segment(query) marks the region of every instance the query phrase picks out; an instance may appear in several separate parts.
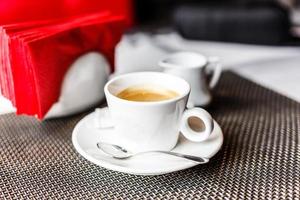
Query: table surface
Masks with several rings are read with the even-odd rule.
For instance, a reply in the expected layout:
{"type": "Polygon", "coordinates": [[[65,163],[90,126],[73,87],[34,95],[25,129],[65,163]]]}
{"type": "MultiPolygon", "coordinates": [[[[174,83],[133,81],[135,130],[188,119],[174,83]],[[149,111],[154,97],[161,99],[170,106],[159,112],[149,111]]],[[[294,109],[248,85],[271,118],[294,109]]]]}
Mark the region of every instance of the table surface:
{"type": "MultiPolygon", "coordinates": [[[[183,50],[195,51],[203,54],[207,56],[216,56],[220,57],[225,69],[231,69],[237,73],[255,82],[300,102],[300,47],[283,47],[255,45],[237,44],[216,42],[196,41],[188,40],[184,39],[177,34],[172,32],[161,34],[149,34],[140,32],[124,36],[117,48],[116,53],[116,68],[117,73],[123,73],[135,71],[150,70],[160,70],[157,66],[158,61],[173,52],[183,50]]],[[[0,114],[14,111],[10,102],[3,98],[0,93],[0,114]]]]}
{"type": "Polygon", "coordinates": [[[72,131],[77,122],[88,113],[83,113],[75,116],[39,122],[34,118],[9,114],[0,116],[0,199],[141,199],[246,199],[253,200],[270,199],[274,200],[285,199],[289,200],[300,199],[300,104],[245,79],[231,72],[224,72],[218,85],[213,92],[214,98],[211,106],[207,108],[214,118],[221,125],[224,135],[224,143],[222,148],[207,164],[199,165],[189,169],[160,176],[138,176],[115,172],[98,166],[91,163],[79,155],[73,147],[71,141],[72,131]]]}
{"type": "MultiPolygon", "coordinates": [[[[208,110],[220,125],[224,133],[224,144],[221,150],[208,164],[199,166],[186,170],[161,176],[148,177],[128,175],[107,170],[90,163],[79,155],[72,146],[71,139],[72,130],[76,124],[86,113],[70,117],[40,122],[33,118],[11,114],[0,115],[0,199],[42,198],[61,199],[90,199],[94,198],[107,199],[139,199],[143,198],[150,199],[277,199],[300,199],[300,127],[300,86],[300,47],[275,47],[219,43],[198,41],[188,41],[173,33],[151,35],[144,33],[135,33],[124,37],[118,47],[116,57],[117,74],[134,71],[147,70],[159,70],[156,63],[170,53],[180,50],[190,50],[199,52],[207,56],[220,56],[225,69],[229,69],[237,73],[225,72],[214,93],[214,99],[208,110]],[[254,83],[240,77],[236,73],[259,84],[254,83]],[[287,98],[271,91],[272,90],[289,97],[287,98]]],[[[0,97],[0,112],[10,112],[14,110],[8,101],[0,97]]]]}

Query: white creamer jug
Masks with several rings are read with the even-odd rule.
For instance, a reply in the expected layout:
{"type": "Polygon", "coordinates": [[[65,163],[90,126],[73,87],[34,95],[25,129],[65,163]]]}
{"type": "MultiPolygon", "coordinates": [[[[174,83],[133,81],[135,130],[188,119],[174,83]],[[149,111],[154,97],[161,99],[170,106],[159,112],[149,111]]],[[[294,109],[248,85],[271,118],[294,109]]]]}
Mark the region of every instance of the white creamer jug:
{"type": "Polygon", "coordinates": [[[179,52],[173,54],[159,62],[159,66],[163,68],[165,73],[172,74],[181,77],[190,83],[191,87],[191,91],[189,99],[188,106],[205,106],[209,104],[212,100],[211,89],[215,87],[220,77],[222,69],[221,65],[217,57],[211,57],[207,58],[199,53],[191,52],[179,52]],[[210,81],[209,79],[208,81],[209,71],[209,69],[213,68],[212,73],[210,81]],[[207,67],[210,66],[210,68],[207,67]]]}

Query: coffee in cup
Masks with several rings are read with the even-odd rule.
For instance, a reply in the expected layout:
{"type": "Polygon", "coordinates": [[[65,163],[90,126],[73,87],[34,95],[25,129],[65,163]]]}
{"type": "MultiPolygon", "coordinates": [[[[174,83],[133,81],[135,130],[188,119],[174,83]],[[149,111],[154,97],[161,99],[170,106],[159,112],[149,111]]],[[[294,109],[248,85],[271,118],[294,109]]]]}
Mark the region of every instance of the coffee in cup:
{"type": "Polygon", "coordinates": [[[159,101],[168,100],[176,97],[180,95],[176,92],[172,90],[156,85],[136,85],[127,88],[123,90],[119,93],[116,96],[122,99],[124,99],[129,101],[148,102],[159,101]]]}

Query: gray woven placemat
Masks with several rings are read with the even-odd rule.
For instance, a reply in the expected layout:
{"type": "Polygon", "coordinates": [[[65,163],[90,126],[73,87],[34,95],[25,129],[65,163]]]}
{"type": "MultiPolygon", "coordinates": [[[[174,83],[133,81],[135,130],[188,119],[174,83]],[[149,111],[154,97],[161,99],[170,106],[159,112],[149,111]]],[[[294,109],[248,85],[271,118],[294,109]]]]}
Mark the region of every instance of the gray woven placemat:
{"type": "Polygon", "coordinates": [[[48,121],[41,123],[32,118],[24,117],[17,117],[12,114],[0,116],[0,199],[90,199],[94,198],[107,199],[228,199],[300,199],[300,148],[299,144],[300,122],[300,104],[246,80],[230,72],[224,73],[220,82],[214,93],[215,99],[209,110],[221,126],[224,132],[225,140],[222,150],[206,165],[202,165],[186,170],[165,175],[150,177],[128,175],[107,170],[97,166],[87,161],[74,151],[71,141],[72,128],[85,115],[83,114],[68,118],[48,121]]]}

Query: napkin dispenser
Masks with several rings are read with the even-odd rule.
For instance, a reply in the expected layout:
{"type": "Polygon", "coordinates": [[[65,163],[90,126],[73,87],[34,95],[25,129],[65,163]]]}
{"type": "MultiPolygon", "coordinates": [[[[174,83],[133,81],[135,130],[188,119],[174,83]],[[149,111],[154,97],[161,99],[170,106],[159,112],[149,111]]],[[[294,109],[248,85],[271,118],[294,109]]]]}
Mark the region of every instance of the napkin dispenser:
{"type": "Polygon", "coordinates": [[[125,27],[123,16],[115,16],[106,12],[74,17],[68,19],[37,22],[34,21],[17,24],[0,26],[0,85],[3,96],[10,100],[15,108],[17,115],[23,114],[35,117],[41,119],[65,116],[76,113],[96,104],[102,99],[103,95],[102,89],[110,71],[113,71],[114,65],[114,61],[115,47],[120,40],[125,27]]]}

